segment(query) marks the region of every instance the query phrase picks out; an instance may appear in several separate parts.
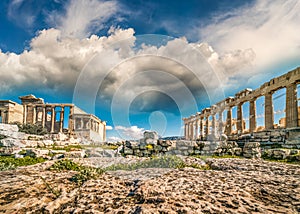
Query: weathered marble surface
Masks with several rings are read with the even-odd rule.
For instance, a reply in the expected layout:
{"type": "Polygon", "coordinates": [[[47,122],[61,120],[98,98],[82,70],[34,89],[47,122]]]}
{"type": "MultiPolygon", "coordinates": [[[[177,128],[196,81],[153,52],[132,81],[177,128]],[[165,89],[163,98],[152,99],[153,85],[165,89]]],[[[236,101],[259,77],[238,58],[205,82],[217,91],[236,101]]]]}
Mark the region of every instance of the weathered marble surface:
{"type": "Polygon", "coordinates": [[[28,167],[24,167],[11,171],[0,172],[0,213],[123,213],[300,213],[300,165],[295,165],[246,159],[208,159],[207,161],[213,169],[204,171],[192,168],[179,169],[156,169],[138,170],[134,172],[117,171],[104,174],[98,179],[88,181],[80,188],[68,180],[75,172],[54,172],[44,170],[53,163],[53,161],[28,167]],[[56,197],[52,190],[61,190],[60,196],[56,197]],[[49,184],[48,188],[41,176],[49,184]]]}

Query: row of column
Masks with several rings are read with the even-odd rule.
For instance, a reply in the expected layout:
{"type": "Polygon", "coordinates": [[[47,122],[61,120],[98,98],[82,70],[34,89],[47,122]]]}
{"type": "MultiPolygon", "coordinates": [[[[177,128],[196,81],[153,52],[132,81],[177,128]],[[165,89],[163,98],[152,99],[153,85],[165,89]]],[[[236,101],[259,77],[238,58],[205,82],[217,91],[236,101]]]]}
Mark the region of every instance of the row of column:
{"type": "MultiPolygon", "coordinates": [[[[46,122],[50,122],[50,127],[48,127],[49,131],[53,134],[55,132],[56,114],[60,113],[58,124],[59,122],[59,127],[58,132],[62,132],[63,131],[64,119],[64,106],[45,106],[28,105],[24,105],[23,123],[25,124],[29,123],[36,124],[39,122],[41,122],[42,127],[46,127],[46,122]],[[61,108],[60,112],[55,110],[56,107],[60,107],[61,108]],[[39,119],[39,113],[42,113],[41,117],[41,121],[38,121],[39,119]],[[51,116],[50,121],[48,121],[49,111],[51,114],[50,113],[51,116]]],[[[69,123],[69,127],[72,127],[73,120],[72,119],[73,112],[73,108],[74,107],[70,106],[69,123]]]]}
{"type": "Polygon", "coordinates": [[[90,118],[83,118],[85,117],[78,118],[77,116],[76,121],[76,123],[79,121],[80,125],[76,124],[76,125],[77,129],[90,129],[98,133],[100,132],[100,122],[94,120],[90,118]]]}
{"type": "MultiPolygon", "coordinates": [[[[234,107],[229,105],[227,108],[227,114],[225,130],[223,126],[222,116],[224,109],[219,112],[218,128],[216,125],[216,116],[217,112],[213,112],[209,115],[197,115],[189,120],[185,119],[184,133],[185,139],[193,140],[205,137],[209,134],[215,135],[217,130],[219,134],[226,133],[224,134],[228,135],[232,134],[232,127],[233,123],[232,116],[232,108],[234,107]],[[212,116],[211,125],[209,127],[209,117],[212,116]],[[209,132],[211,126],[211,134],[209,132]],[[205,127],[204,124],[204,120],[205,122],[205,127]]],[[[297,86],[296,82],[286,86],[286,128],[298,127],[298,111],[297,90],[297,86]]],[[[265,94],[265,113],[264,111],[265,119],[265,129],[274,129],[274,112],[272,96],[274,92],[272,91],[265,94]]],[[[256,132],[256,99],[258,98],[254,98],[249,101],[249,132],[256,132]]],[[[241,135],[244,131],[243,114],[242,107],[243,103],[237,103],[237,133],[241,135]]]]}

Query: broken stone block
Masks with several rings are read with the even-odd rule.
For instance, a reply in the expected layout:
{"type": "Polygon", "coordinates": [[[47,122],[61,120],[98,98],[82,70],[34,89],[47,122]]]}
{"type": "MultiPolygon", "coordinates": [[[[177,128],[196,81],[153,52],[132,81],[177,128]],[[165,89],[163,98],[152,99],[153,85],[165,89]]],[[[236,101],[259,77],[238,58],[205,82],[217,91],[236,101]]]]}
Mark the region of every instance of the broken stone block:
{"type": "Polygon", "coordinates": [[[259,142],[249,142],[245,143],[243,150],[243,156],[247,158],[259,158],[261,157],[261,153],[260,144],[259,142]]]}
{"type": "Polygon", "coordinates": [[[145,131],[144,133],[144,137],[145,139],[149,139],[158,140],[158,136],[157,132],[153,131],[145,131]]]}

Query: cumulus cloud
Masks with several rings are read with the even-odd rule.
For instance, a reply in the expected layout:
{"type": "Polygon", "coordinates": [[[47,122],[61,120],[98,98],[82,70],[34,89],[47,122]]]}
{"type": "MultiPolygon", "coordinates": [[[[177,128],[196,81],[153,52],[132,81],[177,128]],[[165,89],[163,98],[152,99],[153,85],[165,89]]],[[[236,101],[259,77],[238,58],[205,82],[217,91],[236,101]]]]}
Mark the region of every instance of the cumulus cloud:
{"type": "MultiPolygon", "coordinates": [[[[97,53],[103,50],[119,36],[126,36],[129,32],[133,35],[133,29],[117,30],[108,37],[100,37],[93,35],[88,38],[82,39],[81,40],[77,39],[63,37],[61,31],[57,29],[51,28],[52,29],[42,30],[30,43],[30,49],[25,51],[20,54],[10,53],[4,53],[0,51],[0,83],[1,95],[15,90],[29,88],[39,88],[53,94],[64,91],[72,92],[78,76],[86,63],[97,53]]],[[[112,55],[111,58],[119,56],[112,55]]]]}
{"type": "Polygon", "coordinates": [[[109,1],[99,0],[70,0],[66,7],[66,11],[63,13],[53,12],[49,13],[48,20],[52,25],[61,30],[64,36],[79,38],[89,37],[93,32],[97,32],[105,27],[107,27],[105,23],[112,17],[121,19],[117,14],[119,10],[118,3],[114,0],[109,1]]]}
{"type": "Polygon", "coordinates": [[[115,130],[119,131],[121,135],[126,137],[128,139],[133,139],[137,140],[142,138],[143,136],[143,132],[145,131],[144,128],[140,128],[136,126],[127,127],[121,126],[117,126],[116,125],[115,130]]]}
{"type": "MultiPolygon", "coordinates": [[[[163,45],[152,45],[142,44],[139,48],[135,47],[136,40],[141,39],[134,35],[134,29],[123,29],[111,27],[108,36],[100,36],[92,35],[87,38],[81,39],[65,37],[61,30],[52,28],[40,31],[36,37],[31,40],[29,49],[20,54],[0,52],[0,93],[4,94],[15,90],[27,88],[32,90],[36,88],[53,95],[64,92],[70,95],[74,91],[75,95],[77,90],[83,93],[76,98],[80,101],[72,100],[76,104],[81,103],[83,108],[90,113],[95,109],[89,109],[96,99],[101,99],[101,105],[110,105],[115,95],[119,90],[118,105],[124,115],[124,107],[134,101],[137,105],[131,109],[137,112],[141,111],[148,112],[159,110],[173,112],[178,109],[185,114],[191,114],[187,111],[197,111],[197,100],[211,99],[212,103],[219,101],[222,97],[219,91],[213,92],[218,88],[238,69],[238,62],[246,67],[251,64],[254,56],[251,51],[233,52],[226,55],[219,55],[207,44],[190,43],[184,38],[172,39],[163,45]],[[224,67],[230,68],[231,73],[220,69],[224,67]]],[[[149,39],[155,39],[152,35],[149,39]]]]}
{"type": "Polygon", "coordinates": [[[221,14],[215,16],[211,24],[199,29],[200,39],[217,48],[217,52],[224,53],[230,53],[229,57],[225,55],[221,60],[226,69],[231,70],[237,70],[240,74],[244,69],[237,69],[240,67],[233,65],[237,63],[230,56],[238,54],[237,60],[242,65],[247,64],[240,57],[251,59],[255,56],[253,73],[272,68],[272,66],[281,64],[289,60],[299,59],[300,55],[300,30],[299,26],[300,20],[300,2],[296,0],[289,0],[285,1],[277,0],[256,0],[253,4],[221,14]]]}
{"type": "Polygon", "coordinates": [[[118,137],[114,136],[107,138],[107,141],[110,142],[118,142],[122,141],[122,139],[118,137]]]}
{"type": "Polygon", "coordinates": [[[113,130],[113,127],[108,125],[106,125],[106,130],[113,130]]]}

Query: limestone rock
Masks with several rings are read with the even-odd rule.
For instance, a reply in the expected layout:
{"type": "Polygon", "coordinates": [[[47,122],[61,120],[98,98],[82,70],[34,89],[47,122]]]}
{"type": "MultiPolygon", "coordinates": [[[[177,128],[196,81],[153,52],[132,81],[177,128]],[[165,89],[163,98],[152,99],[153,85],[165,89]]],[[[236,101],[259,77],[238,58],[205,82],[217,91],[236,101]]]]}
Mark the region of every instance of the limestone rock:
{"type": "Polygon", "coordinates": [[[86,155],[85,151],[83,150],[79,151],[72,151],[64,153],[64,157],[69,158],[84,158],[86,155]]]}
{"type": "Polygon", "coordinates": [[[243,150],[243,156],[247,158],[259,158],[261,157],[261,153],[260,144],[259,142],[249,142],[245,143],[243,150]]]}

